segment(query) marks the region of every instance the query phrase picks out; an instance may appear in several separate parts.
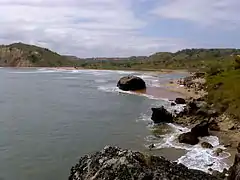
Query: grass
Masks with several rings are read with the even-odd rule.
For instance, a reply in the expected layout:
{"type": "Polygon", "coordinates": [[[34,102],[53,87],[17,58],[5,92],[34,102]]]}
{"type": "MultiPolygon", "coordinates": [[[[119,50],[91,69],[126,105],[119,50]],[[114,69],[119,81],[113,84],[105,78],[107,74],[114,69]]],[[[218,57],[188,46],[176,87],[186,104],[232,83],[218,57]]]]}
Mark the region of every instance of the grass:
{"type": "Polygon", "coordinates": [[[224,112],[239,120],[240,120],[240,69],[234,69],[234,65],[232,68],[228,67],[214,75],[209,74],[208,73],[207,80],[208,102],[214,104],[214,105],[219,111],[224,112]]]}

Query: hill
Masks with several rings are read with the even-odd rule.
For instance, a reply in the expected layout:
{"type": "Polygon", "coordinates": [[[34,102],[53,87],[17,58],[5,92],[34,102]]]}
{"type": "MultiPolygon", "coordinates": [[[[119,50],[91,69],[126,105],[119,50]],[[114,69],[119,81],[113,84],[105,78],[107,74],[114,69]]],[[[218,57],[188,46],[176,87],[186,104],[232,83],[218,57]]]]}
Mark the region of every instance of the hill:
{"type": "Polygon", "coordinates": [[[15,44],[5,45],[1,45],[0,48],[0,66],[7,67],[46,67],[67,66],[74,66],[78,65],[79,61],[78,60],[74,60],[60,55],[55,52],[49,50],[49,49],[36,46],[32,45],[29,45],[21,43],[13,43],[15,44]]]}
{"type": "Polygon", "coordinates": [[[240,54],[240,49],[185,49],[174,53],[168,52],[159,52],[149,56],[134,56],[127,58],[120,58],[117,60],[113,61],[107,58],[105,60],[101,60],[95,59],[95,61],[92,59],[86,59],[82,61],[81,66],[85,68],[104,69],[122,69],[145,70],[149,70],[172,69],[180,69],[197,70],[195,69],[205,70],[211,66],[228,66],[234,61],[233,55],[240,54]]]}

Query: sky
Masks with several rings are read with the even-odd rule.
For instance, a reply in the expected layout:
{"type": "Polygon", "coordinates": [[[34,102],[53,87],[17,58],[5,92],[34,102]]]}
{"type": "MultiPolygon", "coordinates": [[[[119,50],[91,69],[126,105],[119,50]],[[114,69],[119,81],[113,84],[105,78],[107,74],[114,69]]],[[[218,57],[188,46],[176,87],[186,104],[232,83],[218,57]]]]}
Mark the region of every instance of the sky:
{"type": "Polygon", "coordinates": [[[172,52],[186,48],[240,48],[240,0],[0,0],[0,44],[8,44],[16,42],[20,42],[42,46],[48,48],[61,54],[66,54],[81,57],[101,57],[150,55],[156,52],[168,51],[172,52]]]}

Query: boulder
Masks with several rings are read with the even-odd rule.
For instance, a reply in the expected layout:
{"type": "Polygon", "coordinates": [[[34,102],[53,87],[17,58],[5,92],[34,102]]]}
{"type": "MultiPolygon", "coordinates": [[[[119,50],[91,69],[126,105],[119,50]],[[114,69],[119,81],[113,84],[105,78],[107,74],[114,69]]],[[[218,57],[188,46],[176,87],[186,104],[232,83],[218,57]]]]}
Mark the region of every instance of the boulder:
{"type": "Polygon", "coordinates": [[[202,142],[204,143],[201,143],[202,148],[212,149],[213,147],[210,143],[206,142],[202,142]]]}
{"type": "Polygon", "coordinates": [[[186,104],[186,103],[185,99],[181,98],[176,98],[175,103],[178,104],[186,104]]]}
{"type": "Polygon", "coordinates": [[[218,178],[204,172],[197,170],[190,169],[183,165],[168,161],[163,157],[147,155],[143,153],[120,148],[107,146],[102,150],[92,154],[81,157],[76,164],[72,168],[68,179],[71,180],[218,180],[218,178]]]}
{"type": "Polygon", "coordinates": [[[173,115],[164,108],[164,106],[163,106],[159,108],[154,108],[150,109],[152,110],[152,115],[151,119],[155,122],[154,123],[158,124],[156,123],[169,123],[173,122],[173,115]]]}
{"type": "Polygon", "coordinates": [[[146,89],[146,85],[143,79],[140,78],[136,76],[125,76],[127,77],[123,77],[118,81],[117,86],[120,89],[124,91],[133,91],[146,89]]]}
{"type": "Polygon", "coordinates": [[[172,106],[176,106],[176,103],[172,102],[171,105],[172,106]]]}
{"type": "Polygon", "coordinates": [[[189,132],[179,135],[178,139],[180,143],[191,144],[189,145],[194,145],[198,144],[199,140],[193,133],[189,132]]]}
{"type": "Polygon", "coordinates": [[[208,122],[206,121],[202,121],[201,123],[196,125],[196,126],[191,129],[191,131],[196,137],[200,137],[209,136],[208,126],[209,126],[208,122]]]}

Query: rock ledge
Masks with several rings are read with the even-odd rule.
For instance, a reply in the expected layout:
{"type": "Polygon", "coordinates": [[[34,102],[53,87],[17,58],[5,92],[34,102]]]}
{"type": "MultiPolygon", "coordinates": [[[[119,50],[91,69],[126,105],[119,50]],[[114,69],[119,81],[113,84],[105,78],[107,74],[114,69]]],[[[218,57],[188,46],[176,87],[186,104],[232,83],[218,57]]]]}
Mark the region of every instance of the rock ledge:
{"type": "Polygon", "coordinates": [[[181,164],[173,163],[169,161],[162,157],[154,156],[148,156],[141,153],[123,149],[116,147],[107,146],[101,151],[91,155],[87,155],[81,158],[77,164],[71,169],[71,173],[68,180],[126,180],[130,179],[135,180],[160,180],[158,179],[171,180],[217,180],[217,178],[209,174],[207,174],[201,171],[188,169],[188,168],[181,164]]]}

